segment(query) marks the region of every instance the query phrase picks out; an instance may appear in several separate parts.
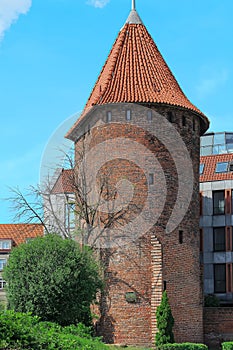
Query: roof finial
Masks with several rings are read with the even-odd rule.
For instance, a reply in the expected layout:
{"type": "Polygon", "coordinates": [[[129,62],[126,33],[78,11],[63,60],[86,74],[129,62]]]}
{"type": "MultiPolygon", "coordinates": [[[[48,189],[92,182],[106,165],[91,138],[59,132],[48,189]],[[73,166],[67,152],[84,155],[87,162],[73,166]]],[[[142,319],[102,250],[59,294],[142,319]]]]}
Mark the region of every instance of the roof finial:
{"type": "Polygon", "coordinates": [[[135,10],[135,0],[132,0],[132,10],[135,10]]]}
{"type": "Polygon", "coordinates": [[[136,4],[136,0],[132,0],[132,8],[128,17],[126,23],[131,24],[143,24],[142,21],[136,11],[136,7],[135,2],[136,4]]]}

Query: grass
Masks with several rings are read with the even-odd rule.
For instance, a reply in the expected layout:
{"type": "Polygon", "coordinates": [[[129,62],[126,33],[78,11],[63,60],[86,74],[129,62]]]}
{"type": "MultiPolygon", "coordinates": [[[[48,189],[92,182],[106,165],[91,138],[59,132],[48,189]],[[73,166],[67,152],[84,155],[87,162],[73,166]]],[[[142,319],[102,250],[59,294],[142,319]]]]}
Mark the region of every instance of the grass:
{"type": "Polygon", "coordinates": [[[153,350],[148,348],[143,347],[127,346],[128,347],[122,346],[124,347],[111,345],[110,347],[109,345],[110,349],[120,350],[118,349],[133,350],[153,350]]]}

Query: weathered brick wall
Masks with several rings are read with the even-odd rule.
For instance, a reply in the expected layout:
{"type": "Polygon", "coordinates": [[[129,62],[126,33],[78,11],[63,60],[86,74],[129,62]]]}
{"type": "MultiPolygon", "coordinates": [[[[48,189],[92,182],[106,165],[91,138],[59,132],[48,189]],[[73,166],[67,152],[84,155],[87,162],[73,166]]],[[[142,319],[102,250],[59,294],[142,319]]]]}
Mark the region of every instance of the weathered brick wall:
{"type": "Polygon", "coordinates": [[[216,349],[220,349],[222,341],[233,341],[233,308],[225,307],[205,307],[204,310],[204,331],[205,343],[211,348],[216,349]]]}
{"type": "MultiPolygon", "coordinates": [[[[178,173],[173,159],[169,151],[161,141],[152,135],[159,126],[152,121],[149,126],[151,132],[148,132],[148,118],[140,112],[134,112],[133,117],[134,124],[125,122],[125,105],[118,106],[110,105],[105,108],[112,111],[112,125],[98,122],[105,119],[106,110],[102,108],[97,108],[84,128],[96,126],[86,137],[90,149],[108,139],[124,137],[143,145],[155,155],[163,170],[167,189],[164,208],[158,221],[146,234],[138,227],[137,239],[132,241],[129,245],[107,251],[106,277],[107,281],[105,294],[100,301],[100,311],[101,315],[97,326],[99,333],[104,336],[104,340],[111,343],[130,344],[153,344],[156,330],[155,311],[161,299],[162,289],[165,282],[175,322],[174,332],[176,342],[190,341],[195,342],[203,342],[203,316],[202,293],[200,273],[199,249],[199,144],[200,128],[198,118],[190,112],[166,107],[156,106],[156,111],[166,119],[169,111],[173,111],[173,126],[178,131],[186,146],[193,164],[193,192],[188,211],[179,226],[170,233],[166,233],[166,227],[177,199],[179,183],[178,173]],[[136,291],[138,298],[137,303],[127,303],[125,293],[136,291]],[[179,234],[182,230],[182,242],[180,242],[179,234]],[[183,119],[185,115],[185,126],[183,119]],[[139,129],[136,125],[140,125],[139,129]]],[[[114,188],[121,176],[128,179],[134,185],[134,194],[133,201],[136,206],[136,210],[129,206],[127,212],[127,220],[133,219],[144,206],[147,183],[145,177],[140,168],[131,162],[124,159],[118,159],[106,165],[112,169],[109,185],[114,188]]],[[[161,196],[163,196],[161,185],[156,183],[157,189],[156,196],[161,190],[161,196]]],[[[80,148],[81,139],[76,145],[76,151],[80,148]]],[[[142,154],[137,156],[143,158],[146,163],[146,156],[142,154]]],[[[192,179],[187,179],[183,181],[192,181],[192,179]]],[[[172,147],[176,148],[176,142],[172,147]]],[[[178,155],[182,158],[182,152],[178,155]]]]}

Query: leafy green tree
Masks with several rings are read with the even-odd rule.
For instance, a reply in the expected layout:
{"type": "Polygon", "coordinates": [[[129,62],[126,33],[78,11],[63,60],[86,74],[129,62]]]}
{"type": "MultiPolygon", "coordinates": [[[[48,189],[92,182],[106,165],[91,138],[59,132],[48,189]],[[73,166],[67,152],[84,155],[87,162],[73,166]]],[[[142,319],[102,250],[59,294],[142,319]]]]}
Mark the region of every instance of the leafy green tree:
{"type": "Polygon", "coordinates": [[[7,290],[8,308],[18,312],[30,312],[45,321],[49,321],[58,323],[63,326],[80,322],[88,326],[91,322],[90,304],[95,298],[97,291],[101,289],[102,285],[102,280],[100,276],[100,268],[93,256],[92,252],[87,248],[80,248],[76,242],[71,240],[65,240],[58,236],[49,234],[44,237],[40,237],[21,245],[13,250],[4,271],[4,278],[7,283],[7,290]]]}
{"type": "Polygon", "coordinates": [[[155,342],[158,349],[164,344],[170,343],[174,343],[174,336],[172,330],[172,329],[174,325],[174,320],[166,291],[164,291],[162,297],[161,303],[160,304],[157,308],[156,313],[157,324],[158,332],[157,331],[155,342]]]}

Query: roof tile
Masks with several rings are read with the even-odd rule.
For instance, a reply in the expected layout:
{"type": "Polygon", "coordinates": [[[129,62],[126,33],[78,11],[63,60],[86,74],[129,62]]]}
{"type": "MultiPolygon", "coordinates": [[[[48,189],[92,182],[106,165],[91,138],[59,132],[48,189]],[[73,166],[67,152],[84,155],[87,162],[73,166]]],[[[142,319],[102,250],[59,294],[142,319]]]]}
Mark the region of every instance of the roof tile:
{"type": "Polygon", "coordinates": [[[204,132],[208,127],[209,123],[208,120],[200,110],[190,102],[181,89],[178,83],[163,58],[152,38],[143,24],[132,24],[126,23],[120,32],[105,63],[89,98],[82,114],[75,124],[67,134],[66,137],[70,137],[72,132],[92,107],[94,105],[99,105],[113,103],[151,103],[166,104],[185,108],[197,113],[202,118],[204,125],[204,132]]]}
{"type": "Polygon", "coordinates": [[[43,236],[44,232],[43,226],[40,224],[0,224],[0,239],[12,239],[16,245],[17,245],[24,242],[28,238],[33,238],[41,236],[43,236]]]}
{"type": "Polygon", "coordinates": [[[216,173],[215,171],[217,163],[220,162],[232,162],[233,160],[233,154],[222,154],[220,155],[216,155],[204,156],[200,157],[200,162],[201,164],[205,164],[203,173],[200,177],[200,182],[220,181],[221,180],[233,180],[233,172],[216,173]]]}

